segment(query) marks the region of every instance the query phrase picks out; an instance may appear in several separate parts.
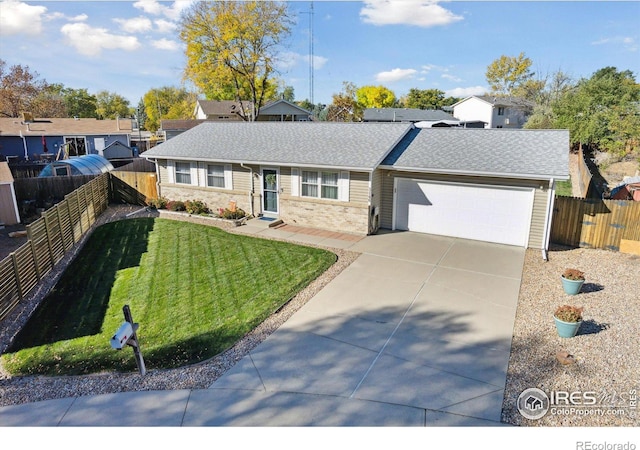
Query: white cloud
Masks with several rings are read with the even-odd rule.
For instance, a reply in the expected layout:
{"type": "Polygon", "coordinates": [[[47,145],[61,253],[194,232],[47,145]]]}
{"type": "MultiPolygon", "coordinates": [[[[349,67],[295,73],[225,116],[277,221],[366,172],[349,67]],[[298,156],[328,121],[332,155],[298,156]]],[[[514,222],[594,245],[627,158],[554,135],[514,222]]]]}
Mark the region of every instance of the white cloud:
{"type": "Polygon", "coordinates": [[[113,21],[119,24],[121,29],[126,32],[131,33],[138,33],[150,31],[152,28],[152,24],[151,20],[142,16],[140,16],[135,18],[127,19],[114,18],[113,21]]]}
{"type": "Polygon", "coordinates": [[[68,44],[75,48],[79,53],[89,56],[99,56],[104,49],[117,49],[127,51],[132,51],[139,48],[140,44],[137,38],[133,36],[124,36],[112,34],[106,28],[95,28],[83,23],[76,23],[74,24],[66,24],[61,29],[62,34],[66,37],[68,44]]]}
{"type": "MultiPolygon", "coordinates": [[[[286,71],[291,69],[301,63],[308,65],[310,60],[309,54],[304,55],[294,52],[283,52],[277,62],[277,66],[279,70],[286,71]]],[[[323,57],[318,55],[313,55],[314,70],[318,70],[322,68],[328,62],[328,58],[323,57]]]]}
{"type": "MultiPolygon", "coordinates": [[[[328,58],[322,57],[323,56],[314,55],[313,58],[313,64],[314,70],[318,70],[322,68],[328,62],[328,58]]],[[[305,55],[301,57],[303,61],[308,64],[310,60],[310,59],[309,55],[305,55]]]]}
{"type": "Polygon", "coordinates": [[[423,27],[429,27],[447,25],[462,20],[463,18],[442,7],[438,4],[438,0],[405,0],[401,1],[393,0],[364,0],[365,5],[360,12],[363,22],[375,25],[411,25],[423,27]]]}
{"type": "Polygon", "coordinates": [[[448,74],[449,73],[445,73],[441,75],[441,78],[443,78],[451,81],[458,82],[462,81],[462,79],[456,76],[448,74]]]}
{"type": "Polygon", "coordinates": [[[154,21],[154,23],[158,32],[163,33],[170,33],[176,30],[178,25],[174,22],[169,21],[164,19],[159,19],[154,21]]]}
{"type": "Polygon", "coordinates": [[[485,86],[474,86],[470,87],[462,88],[463,87],[453,89],[445,92],[446,95],[452,97],[457,97],[462,98],[474,95],[482,95],[489,91],[485,86]]]}
{"type": "Polygon", "coordinates": [[[46,6],[32,6],[26,3],[15,0],[6,0],[1,3],[0,26],[0,35],[5,36],[22,34],[33,35],[39,35],[42,31],[42,23],[43,17],[47,10],[46,6]]]}
{"type": "Polygon", "coordinates": [[[85,21],[89,18],[87,14],[80,14],[76,16],[67,16],[63,13],[59,12],[54,12],[46,15],[46,20],[49,21],[63,19],[72,22],[78,22],[85,21]]]}
{"type": "Polygon", "coordinates": [[[172,5],[168,7],[163,4],[167,2],[160,2],[156,0],[139,0],[134,3],[133,6],[149,14],[158,15],[162,15],[172,20],[178,20],[183,10],[184,10],[191,6],[196,0],[184,0],[174,1],[172,5]]]}
{"type": "Polygon", "coordinates": [[[413,78],[417,71],[414,69],[404,69],[396,68],[389,71],[381,72],[376,75],[376,80],[379,82],[394,82],[407,79],[413,78]]]}
{"type": "Polygon", "coordinates": [[[616,37],[604,38],[600,39],[596,41],[591,42],[592,45],[622,45],[626,49],[630,51],[634,52],[638,50],[638,46],[634,38],[630,37],[620,36],[614,36],[616,37]]]}
{"type": "Polygon", "coordinates": [[[178,42],[164,38],[158,40],[152,41],[152,46],[157,49],[164,50],[174,51],[179,49],[180,48],[180,44],[178,42]]]}

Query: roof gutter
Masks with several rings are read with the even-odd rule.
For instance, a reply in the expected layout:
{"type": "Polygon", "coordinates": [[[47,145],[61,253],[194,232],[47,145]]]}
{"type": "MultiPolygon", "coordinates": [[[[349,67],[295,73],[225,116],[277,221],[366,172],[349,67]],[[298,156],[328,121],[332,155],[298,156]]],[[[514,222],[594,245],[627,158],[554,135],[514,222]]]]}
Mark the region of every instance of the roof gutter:
{"type": "MultiPolygon", "coordinates": [[[[424,169],[412,167],[402,167],[385,165],[381,165],[380,168],[381,168],[393,171],[438,174],[443,174],[469,176],[476,176],[502,178],[537,180],[549,180],[550,175],[530,174],[523,174],[509,173],[509,174],[494,172],[480,172],[445,169],[424,169]]],[[[561,176],[553,175],[551,179],[559,179],[568,180],[570,176],[561,176]]]]}

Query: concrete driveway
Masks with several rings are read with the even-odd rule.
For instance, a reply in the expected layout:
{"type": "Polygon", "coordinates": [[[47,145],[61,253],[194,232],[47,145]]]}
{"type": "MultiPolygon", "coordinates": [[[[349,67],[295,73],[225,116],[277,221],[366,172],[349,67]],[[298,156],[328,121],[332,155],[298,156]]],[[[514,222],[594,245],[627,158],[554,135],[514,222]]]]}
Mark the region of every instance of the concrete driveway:
{"type": "MultiPolygon", "coordinates": [[[[525,251],[521,248],[406,232],[386,233],[367,237],[357,242],[342,240],[335,244],[363,253],[275,332],[207,389],[167,391],[144,391],[61,399],[0,408],[0,425],[9,426],[445,426],[499,426],[513,329],[525,251]],[[135,420],[121,411],[136,409],[135,420]]],[[[244,233],[307,241],[311,237],[262,227],[244,227],[244,233]]]]}
{"type": "Polygon", "coordinates": [[[525,251],[521,248],[406,232],[381,234],[367,237],[348,248],[363,254],[249,355],[212,385],[210,397],[202,402],[202,407],[211,407],[210,400],[223,411],[235,405],[234,415],[217,416],[214,422],[199,423],[196,410],[187,410],[186,420],[193,419],[195,424],[238,425],[383,425],[403,426],[448,425],[497,425],[500,421],[503,395],[525,251]],[[238,393],[243,392],[243,400],[236,403],[238,393]],[[260,399],[260,406],[255,409],[255,399],[260,399]]]}

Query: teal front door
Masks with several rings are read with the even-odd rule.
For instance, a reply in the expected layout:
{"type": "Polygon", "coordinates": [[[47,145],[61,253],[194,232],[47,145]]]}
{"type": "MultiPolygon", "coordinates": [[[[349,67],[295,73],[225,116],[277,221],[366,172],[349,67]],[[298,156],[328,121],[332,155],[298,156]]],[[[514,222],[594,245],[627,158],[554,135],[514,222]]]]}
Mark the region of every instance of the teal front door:
{"type": "Polygon", "coordinates": [[[263,204],[263,211],[265,214],[278,215],[278,173],[277,169],[263,169],[262,172],[263,204]]]}

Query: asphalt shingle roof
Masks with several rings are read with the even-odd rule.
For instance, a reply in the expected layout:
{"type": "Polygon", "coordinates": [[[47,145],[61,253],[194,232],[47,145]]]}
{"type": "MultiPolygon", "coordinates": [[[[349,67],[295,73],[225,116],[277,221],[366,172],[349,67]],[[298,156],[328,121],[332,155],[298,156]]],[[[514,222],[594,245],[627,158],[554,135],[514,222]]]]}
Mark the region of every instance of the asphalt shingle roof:
{"type": "Polygon", "coordinates": [[[313,166],[373,170],[387,154],[400,140],[412,126],[406,123],[383,123],[267,122],[229,123],[205,122],[145,152],[141,156],[148,158],[160,158],[211,161],[220,161],[269,164],[313,166]]]}
{"type": "Polygon", "coordinates": [[[395,122],[408,121],[414,122],[425,121],[456,120],[453,115],[441,110],[426,110],[411,108],[366,108],[363,117],[365,121],[381,121],[388,122],[397,121],[395,122]]]}
{"type": "Polygon", "coordinates": [[[565,179],[569,176],[568,160],[569,150],[569,130],[519,130],[440,128],[412,129],[394,150],[385,159],[381,164],[401,170],[415,170],[427,172],[527,178],[547,178],[551,177],[565,179]]]}

